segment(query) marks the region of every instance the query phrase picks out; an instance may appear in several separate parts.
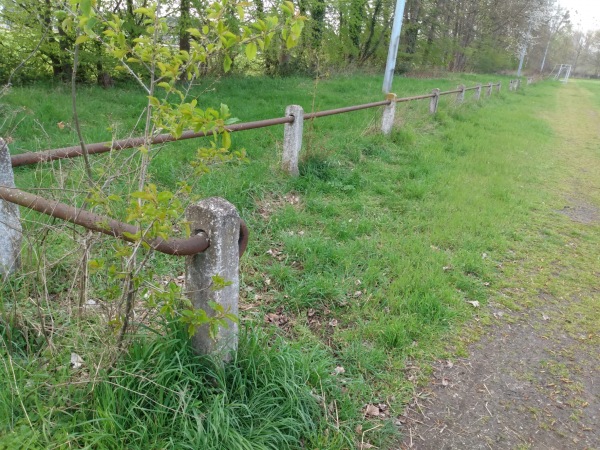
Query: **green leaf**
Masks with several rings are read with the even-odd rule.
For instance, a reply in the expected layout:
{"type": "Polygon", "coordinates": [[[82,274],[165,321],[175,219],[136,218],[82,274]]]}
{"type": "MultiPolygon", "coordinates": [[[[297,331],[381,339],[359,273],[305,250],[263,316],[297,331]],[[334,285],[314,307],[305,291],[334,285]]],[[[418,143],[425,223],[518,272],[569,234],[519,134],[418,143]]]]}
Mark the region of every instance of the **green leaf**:
{"type": "Polygon", "coordinates": [[[186,31],[192,36],[196,38],[200,38],[201,36],[200,31],[196,28],[188,28],[186,31]]]}
{"type": "Polygon", "coordinates": [[[233,62],[230,56],[229,55],[225,55],[223,66],[225,72],[229,72],[230,68],[231,70],[232,62],[233,62]]]}
{"type": "Polygon", "coordinates": [[[123,232],[123,236],[128,239],[135,241],[139,240],[141,237],[141,233],[139,232],[134,234],[127,232],[123,232]]]}
{"type": "Polygon", "coordinates": [[[294,35],[290,33],[287,37],[286,42],[286,48],[289,49],[293,48],[297,44],[297,40],[295,39],[294,35]]]}
{"type": "Polygon", "coordinates": [[[225,149],[229,149],[231,146],[231,137],[229,132],[225,131],[222,133],[223,139],[223,146],[225,149]]]}
{"type": "Polygon", "coordinates": [[[139,191],[131,193],[131,197],[134,198],[147,200],[151,200],[153,199],[153,195],[151,193],[142,191],[139,191]]]}
{"type": "Polygon", "coordinates": [[[156,107],[160,106],[160,102],[157,98],[152,96],[148,96],[149,102],[152,106],[156,107]]]}
{"type": "Polygon", "coordinates": [[[162,191],[164,192],[160,192],[157,196],[157,200],[160,202],[163,202],[171,200],[173,197],[173,193],[168,191],[162,191]]]}
{"type": "Polygon", "coordinates": [[[254,60],[257,54],[257,47],[256,43],[252,42],[251,42],[246,45],[245,51],[246,55],[249,60],[254,60]]]}
{"type": "Polygon", "coordinates": [[[81,35],[77,37],[75,41],[75,45],[78,45],[86,42],[90,40],[90,38],[86,35],[81,35]]]}
{"type": "Polygon", "coordinates": [[[153,9],[149,8],[138,8],[134,10],[134,13],[144,15],[147,17],[151,18],[149,19],[154,19],[155,17],[155,12],[153,9]]]}
{"type": "Polygon", "coordinates": [[[241,119],[233,117],[235,118],[230,118],[224,121],[224,124],[227,125],[231,125],[240,122],[240,120],[241,119]]]}
{"type": "Polygon", "coordinates": [[[221,103],[220,108],[220,112],[221,118],[225,118],[229,117],[230,113],[229,107],[225,104],[221,103]]]}
{"type": "Polygon", "coordinates": [[[92,13],[92,0],[82,0],[80,1],[80,5],[81,11],[83,16],[90,16],[92,13]]]}

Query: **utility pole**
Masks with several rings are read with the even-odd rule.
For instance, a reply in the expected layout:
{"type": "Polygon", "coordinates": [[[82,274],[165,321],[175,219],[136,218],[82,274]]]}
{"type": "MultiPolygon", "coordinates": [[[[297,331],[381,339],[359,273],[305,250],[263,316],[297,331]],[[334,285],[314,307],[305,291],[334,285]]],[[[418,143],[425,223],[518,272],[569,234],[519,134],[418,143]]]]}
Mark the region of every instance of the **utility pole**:
{"type": "Polygon", "coordinates": [[[405,7],[405,0],[397,0],[396,4],[395,13],[390,42],[383,85],[383,93],[387,94],[391,92],[393,78],[398,50],[405,7]]]}

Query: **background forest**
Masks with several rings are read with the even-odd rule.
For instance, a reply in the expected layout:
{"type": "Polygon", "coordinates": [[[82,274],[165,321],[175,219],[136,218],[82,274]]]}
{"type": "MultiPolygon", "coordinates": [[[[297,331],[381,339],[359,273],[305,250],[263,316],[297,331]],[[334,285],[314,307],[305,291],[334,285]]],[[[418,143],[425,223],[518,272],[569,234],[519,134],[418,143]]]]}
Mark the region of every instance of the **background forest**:
{"type": "MultiPolygon", "coordinates": [[[[460,72],[471,71],[487,73],[516,70],[521,55],[525,54],[524,65],[527,72],[550,72],[556,64],[572,64],[575,75],[597,77],[600,73],[600,31],[579,31],[570,23],[568,11],[553,0],[407,0],[396,73],[418,72],[435,73],[442,71],[460,72]]],[[[301,14],[307,18],[300,44],[291,50],[280,39],[266,52],[250,63],[245,54],[232,55],[232,73],[277,75],[326,73],[357,68],[382,70],[385,60],[396,0],[295,0],[295,5],[301,14]]],[[[54,0],[0,0],[0,81],[13,83],[46,78],[70,80],[76,31],[63,25],[70,2],[54,0]]],[[[173,47],[187,50],[194,39],[187,30],[203,27],[209,2],[199,0],[163,1],[159,13],[168,18],[169,34],[173,47]]],[[[116,70],[117,62],[97,40],[90,40],[81,47],[79,77],[84,81],[97,81],[104,85],[129,76],[116,70]]],[[[104,0],[96,2],[98,10],[102,15],[116,14],[123,20],[127,38],[132,42],[143,30],[143,16],[138,9],[145,6],[146,0],[104,0]]],[[[229,27],[243,26],[242,21],[252,23],[278,9],[281,1],[253,0],[244,19],[240,19],[234,6],[230,6],[229,27]]],[[[207,61],[203,68],[205,75],[220,75],[223,71],[222,61],[216,56],[207,61]]]]}

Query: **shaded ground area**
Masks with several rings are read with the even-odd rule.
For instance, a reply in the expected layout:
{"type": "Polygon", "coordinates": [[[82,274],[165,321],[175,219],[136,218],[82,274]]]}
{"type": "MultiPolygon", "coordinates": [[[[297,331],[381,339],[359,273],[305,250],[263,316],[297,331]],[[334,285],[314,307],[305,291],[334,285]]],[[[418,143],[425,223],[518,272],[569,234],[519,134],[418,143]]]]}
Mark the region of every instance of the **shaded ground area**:
{"type": "Polygon", "coordinates": [[[483,331],[484,337],[469,347],[469,357],[450,361],[439,361],[434,368],[432,384],[416,395],[403,417],[404,441],[398,446],[403,449],[600,449],[600,239],[600,151],[600,128],[588,94],[581,87],[569,86],[558,96],[563,116],[548,116],[565,146],[559,150],[565,170],[565,177],[549,188],[563,205],[546,214],[537,225],[544,234],[553,235],[557,242],[544,257],[536,261],[514,262],[525,266],[520,277],[506,293],[528,283],[528,294],[520,297],[526,308],[501,306],[503,292],[489,305],[494,324],[483,331]],[[592,112],[582,119],[581,109],[592,112]],[[537,272],[547,271],[546,278],[541,278],[537,272]]]}

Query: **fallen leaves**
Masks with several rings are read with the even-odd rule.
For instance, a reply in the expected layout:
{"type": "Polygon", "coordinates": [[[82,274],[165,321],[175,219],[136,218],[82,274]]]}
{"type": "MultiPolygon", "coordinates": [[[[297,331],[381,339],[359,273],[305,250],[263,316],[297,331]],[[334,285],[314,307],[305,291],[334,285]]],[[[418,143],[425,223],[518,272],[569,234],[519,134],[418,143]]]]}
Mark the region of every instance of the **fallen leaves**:
{"type": "Polygon", "coordinates": [[[268,219],[273,214],[287,205],[291,205],[295,208],[301,207],[301,198],[299,194],[295,192],[290,192],[282,196],[275,194],[267,195],[267,197],[256,202],[258,212],[264,219],[268,219]]]}
{"type": "Polygon", "coordinates": [[[385,403],[373,403],[365,405],[363,412],[364,416],[368,418],[387,418],[389,415],[389,406],[385,403]]]}
{"type": "Polygon", "coordinates": [[[281,250],[277,248],[270,248],[266,253],[278,261],[282,262],[285,258],[285,256],[281,250]]]}
{"type": "Polygon", "coordinates": [[[288,324],[291,320],[281,312],[283,311],[279,311],[276,313],[269,313],[265,315],[265,322],[268,323],[273,324],[281,328],[288,324]]]}
{"type": "Polygon", "coordinates": [[[332,373],[332,375],[334,375],[335,376],[344,374],[345,372],[345,368],[341,366],[336,366],[332,373]]]}
{"type": "Polygon", "coordinates": [[[72,368],[76,370],[82,367],[85,363],[83,359],[79,355],[75,353],[71,353],[70,362],[71,369],[72,368]]]}

